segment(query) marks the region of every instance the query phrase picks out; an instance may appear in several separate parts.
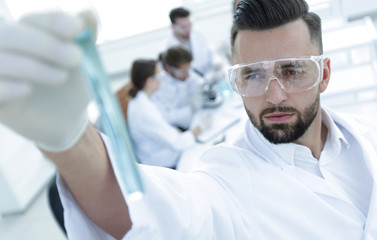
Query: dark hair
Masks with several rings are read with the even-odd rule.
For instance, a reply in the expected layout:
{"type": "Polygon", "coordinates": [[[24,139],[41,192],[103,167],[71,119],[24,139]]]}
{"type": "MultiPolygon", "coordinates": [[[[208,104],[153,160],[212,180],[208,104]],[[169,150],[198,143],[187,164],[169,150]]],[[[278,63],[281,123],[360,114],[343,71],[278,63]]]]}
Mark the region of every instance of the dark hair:
{"type": "Polygon", "coordinates": [[[163,65],[166,66],[166,65],[175,67],[179,68],[182,64],[189,63],[193,60],[191,53],[183,47],[179,46],[173,46],[175,47],[171,47],[164,53],[162,57],[163,61],[163,65]]]}
{"type": "Polygon", "coordinates": [[[153,60],[145,59],[138,59],[133,62],[130,75],[132,86],[128,93],[131,97],[135,97],[138,91],[142,89],[145,85],[147,78],[152,76],[155,74],[157,61],[153,60]]]}
{"type": "Polygon", "coordinates": [[[243,0],[238,4],[234,15],[231,33],[231,42],[232,50],[234,50],[234,46],[235,40],[239,31],[244,30],[262,31],[275,28],[296,20],[301,19],[307,24],[309,30],[311,42],[318,46],[319,55],[323,53],[321,26],[321,20],[319,16],[312,12],[308,12],[308,4],[303,0],[243,0]]]}
{"type": "Polygon", "coordinates": [[[179,8],[175,8],[170,11],[169,16],[170,19],[172,24],[175,24],[176,19],[179,18],[184,18],[190,16],[190,14],[189,10],[186,9],[181,7],[177,7],[179,8]]]}
{"type": "Polygon", "coordinates": [[[234,0],[232,4],[233,14],[235,13],[237,6],[240,0],[234,0]]]}

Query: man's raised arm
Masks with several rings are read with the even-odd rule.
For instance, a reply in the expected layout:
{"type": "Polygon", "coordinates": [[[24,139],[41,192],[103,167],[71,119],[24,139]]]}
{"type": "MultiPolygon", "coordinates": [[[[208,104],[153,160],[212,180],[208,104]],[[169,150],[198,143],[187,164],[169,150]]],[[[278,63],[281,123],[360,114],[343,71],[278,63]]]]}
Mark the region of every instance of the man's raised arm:
{"type": "Polygon", "coordinates": [[[55,164],[61,176],[64,180],[78,204],[90,219],[105,231],[117,239],[121,239],[130,228],[131,224],[127,206],[115,177],[110,161],[109,161],[106,149],[99,134],[93,126],[90,124],[78,142],[73,147],[66,151],[62,152],[49,152],[43,151],[55,164]]]}
{"type": "Polygon", "coordinates": [[[86,84],[80,73],[80,66],[82,55],[80,48],[75,44],[73,39],[89,25],[87,19],[70,16],[60,12],[48,12],[28,16],[15,23],[0,22],[0,123],[5,125],[17,133],[34,142],[55,164],[60,174],[74,198],[87,216],[101,228],[116,238],[121,238],[130,228],[131,224],[126,204],[114,175],[108,156],[107,151],[98,132],[88,121],[86,109],[89,101],[89,96],[86,84]]]}

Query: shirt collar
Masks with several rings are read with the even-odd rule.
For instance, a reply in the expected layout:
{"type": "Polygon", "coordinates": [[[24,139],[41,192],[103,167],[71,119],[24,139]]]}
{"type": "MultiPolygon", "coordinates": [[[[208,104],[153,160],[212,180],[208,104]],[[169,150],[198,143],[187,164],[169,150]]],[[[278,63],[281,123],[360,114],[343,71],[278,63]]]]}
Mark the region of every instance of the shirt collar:
{"type": "Polygon", "coordinates": [[[322,123],[327,127],[328,131],[326,142],[324,148],[321,152],[326,152],[331,155],[333,156],[333,160],[339,154],[342,148],[343,145],[347,150],[350,146],[349,142],[347,140],[341,130],[331,117],[328,112],[324,109],[322,109],[322,123]]]}
{"type": "MultiPolygon", "coordinates": [[[[257,137],[262,144],[268,145],[270,149],[278,155],[286,163],[290,165],[295,165],[295,157],[302,156],[302,153],[308,156],[311,156],[311,152],[309,148],[298,144],[293,143],[277,144],[272,144],[254,127],[257,137]]],[[[322,122],[328,129],[328,133],[325,145],[323,151],[331,152],[332,156],[337,156],[340,152],[343,144],[348,149],[350,145],[339,128],[334,122],[330,115],[322,108],[322,122]]]]}
{"type": "MultiPolygon", "coordinates": [[[[280,159],[284,160],[285,164],[293,165],[294,161],[294,155],[295,149],[298,145],[293,143],[275,144],[270,143],[263,135],[259,130],[254,127],[253,128],[255,132],[259,143],[260,143],[267,147],[267,149],[272,150],[275,156],[279,156],[280,159]]],[[[276,159],[278,158],[273,157],[271,153],[267,154],[271,156],[265,159],[269,161],[274,165],[278,165],[282,168],[284,168],[282,163],[279,163],[280,160],[276,159]]]]}

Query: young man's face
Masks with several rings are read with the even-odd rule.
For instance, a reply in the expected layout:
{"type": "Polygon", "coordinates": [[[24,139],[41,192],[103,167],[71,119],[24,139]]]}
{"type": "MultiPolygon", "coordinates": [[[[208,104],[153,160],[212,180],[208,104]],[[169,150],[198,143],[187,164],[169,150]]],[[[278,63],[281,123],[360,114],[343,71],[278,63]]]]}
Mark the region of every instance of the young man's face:
{"type": "MultiPolygon", "coordinates": [[[[319,93],[324,91],[327,87],[329,74],[329,60],[325,59],[324,64],[326,75],[320,84],[307,91],[299,92],[289,93],[282,89],[277,80],[271,80],[268,89],[263,95],[254,97],[243,97],[244,106],[251,121],[271,143],[282,143],[293,142],[304,136],[310,137],[312,132],[321,130],[319,129],[312,129],[320,125],[311,123],[321,121],[319,117],[320,104],[319,103],[319,93]]],[[[318,55],[318,49],[311,43],[308,27],[302,20],[299,20],[274,29],[263,31],[255,31],[245,30],[238,33],[235,43],[234,50],[234,64],[245,63],[284,58],[318,55]]],[[[273,79],[278,75],[272,71],[270,78],[273,79]]]]}
{"type": "Polygon", "coordinates": [[[176,17],[175,22],[172,27],[173,27],[174,34],[180,39],[187,41],[189,41],[190,37],[191,29],[191,22],[189,17],[186,17],[182,18],[177,18],[176,17]]]}

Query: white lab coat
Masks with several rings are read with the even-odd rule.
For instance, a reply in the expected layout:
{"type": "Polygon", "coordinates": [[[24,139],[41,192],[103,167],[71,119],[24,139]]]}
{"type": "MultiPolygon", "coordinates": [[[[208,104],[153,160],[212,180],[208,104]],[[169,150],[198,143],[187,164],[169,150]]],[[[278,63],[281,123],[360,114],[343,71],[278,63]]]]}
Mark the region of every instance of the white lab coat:
{"type": "MultiPolygon", "coordinates": [[[[360,185],[361,188],[369,188],[371,192],[369,211],[366,217],[347,199],[322,180],[309,175],[293,166],[279,160],[280,156],[263,142],[253,141],[259,139],[254,128],[248,123],[243,137],[233,146],[220,145],[209,150],[202,156],[196,169],[186,174],[162,168],[155,168],[148,166],[140,166],[146,190],[145,197],[140,202],[132,202],[126,198],[133,226],[123,239],[148,239],[161,240],[165,239],[226,240],[254,239],[325,240],[332,239],[353,240],[360,239],[373,240],[377,239],[377,140],[376,128],[372,129],[359,122],[342,118],[329,112],[341,132],[348,136],[349,148],[343,151],[354,150],[361,151],[361,155],[348,157],[359,159],[360,163],[366,166],[374,184],[368,186],[360,185]]],[[[82,214],[80,209],[61,182],[63,204],[65,208],[67,229],[72,239],[111,239],[82,214]]]]}
{"type": "MultiPolygon", "coordinates": [[[[204,36],[199,32],[194,29],[191,30],[190,39],[191,53],[193,57],[193,60],[191,64],[192,68],[198,71],[203,75],[207,73],[212,69],[213,63],[213,55],[212,50],[206,40],[204,36]]],[[[165,44],[166,48],[167,49],[173,46],[184,46],[174,35],[172,31],[165,44]]]]}
{"type": "Polygon", "coordinates": [[[130,134],[134,144],[136,154],[140,162],[144,164],[167,167],[176,167],[181,152],[195,144],[195,138],[191,131],[181,132],[174,127],[173,127],[164,119],[154,103],[149,98],[145,92],[139,91],[136,96],[129,102],[127,115],[130,134]]]}
{"type": "Polygon", "coordinates": [[[189,128],[194,112],[193,113],[194,106],[197,102],[200,95],[201,86],[203,82],[202,78],[196,74],[190,71],[190,75],[185,81],[181,81],[173,77],[169,74],[165,74],[165,76],[161,81],[159,89],[152,95],[152,100],[157,106],[164,118],[172,125],[181,127],[185,129],[189,128]]]}

